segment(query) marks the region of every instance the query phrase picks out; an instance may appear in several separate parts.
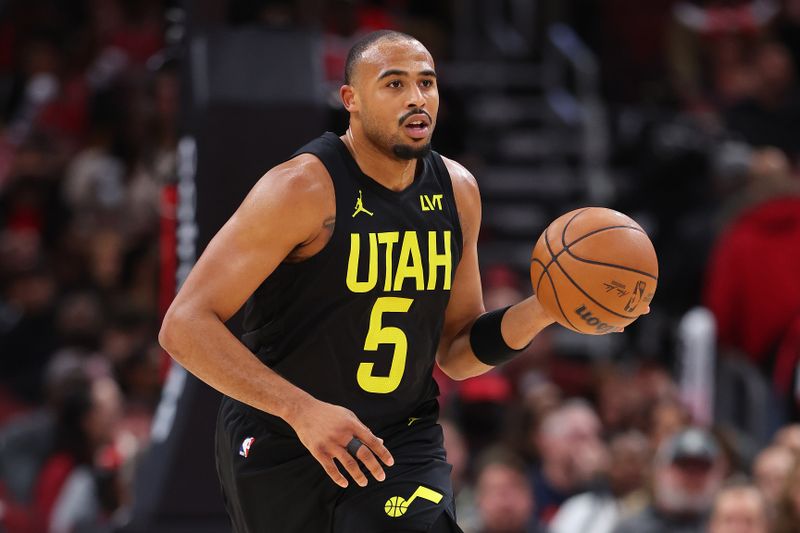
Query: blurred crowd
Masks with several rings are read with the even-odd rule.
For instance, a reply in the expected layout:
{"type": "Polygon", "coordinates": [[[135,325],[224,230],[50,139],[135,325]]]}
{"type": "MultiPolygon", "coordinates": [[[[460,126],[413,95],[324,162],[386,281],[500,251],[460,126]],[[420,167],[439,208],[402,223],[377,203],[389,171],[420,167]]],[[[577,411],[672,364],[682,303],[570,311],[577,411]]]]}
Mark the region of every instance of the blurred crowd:
{"type": "Polygon", "coordinates": [[[98,531],[130,495],[131,461],[147,443],[150,421],[160,395],[163,358],[157,343],[161,187],[173,181],[179,78],[165,51],[165,4],[159,1],[97,1],[3,2],[0,6],[0,373],[0,530],[5,532],[98,531]]]}
{"type": "Polygon", "coordinates": [[[754,450],[746,450],[735,431],[723,425],[700,426],[682,401],[678,386],[665,369],[651,365],[606,365],[583,369],[594,374],[580,394],[571,394],[548,378],[539,356],[531,354],[526,361],[459,385],[440,378],[440,383],[452,385],[444,391],[444,431],[448,458],[452,465],[459,522],[466,533],[630,533],[653,532],[771,533],[800,531],[800,424],[790,423],[778,428],[769,442],[754,450]]]}
{"type": "MultiPolygon", "coordinates": [[[[466,533],[644,533],[649,532],[800,533],[800,280],[800,84],[800,1],[683,0],[566,2],[566,16],[600,58],[605,98],[612,112],[612,164],[632,179],[621,183],[617,208],[641,215],[660,255],[661,276],[650,322],[664,327],[633,329],[618,358],[575,357],[552,327],[518,359],[479,378],[457,383],[438,373],[446,445],[453,472],[459,521],[466,533]],[[769,437],[748,435],[746,428],[697,417],[682,394],[673,341],[677,319],[694,305],[710,308],[716,323],[719,364],[736,360],[765,388],[769,437]]],[[[179,57],[171,47],[168,19],[177,2],[166,0],[10,0],[0,3],[0,533],[106,532],[130,504],[134,464],[146,446],[167,363],[155,340],[165,296],[175,289],[172,274],[161,269],[173,217],[168,189],[174,184],[180,98],[179,57]]],[[[428,44],[437,59],[448,59],[452,15],[459,2],[231,0],[228,23],[258,23],[274,28],[305,26],[322,30],[328,83],[338,85],[346,51],[364,33],[384,26],[410,32],[428,44]]],[[[509,305],[530,293],[524,274],[496,264],[483,271],[487,309],[509,305]]],[[[436,148],[459,159],[480,160],[480,154],[459,153],[461,118],[444,106],[436,148]]]]}

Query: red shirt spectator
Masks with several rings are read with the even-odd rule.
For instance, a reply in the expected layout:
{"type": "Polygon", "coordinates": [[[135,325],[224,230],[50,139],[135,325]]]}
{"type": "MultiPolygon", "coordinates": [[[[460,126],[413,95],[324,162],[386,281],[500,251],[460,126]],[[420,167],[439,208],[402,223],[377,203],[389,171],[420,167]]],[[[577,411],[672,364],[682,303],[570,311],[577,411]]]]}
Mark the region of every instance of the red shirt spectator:
{"type": "Polygon", "coordinates": [[[742,350],[756,363],[765,364],[794,316],[800,312],[800,197],[791,197],[770,200],[746,211],[735,220],[722,236],[713,253],[708,270],[704,297],[705,303],[716,317],[720,345],[742,350]]]}

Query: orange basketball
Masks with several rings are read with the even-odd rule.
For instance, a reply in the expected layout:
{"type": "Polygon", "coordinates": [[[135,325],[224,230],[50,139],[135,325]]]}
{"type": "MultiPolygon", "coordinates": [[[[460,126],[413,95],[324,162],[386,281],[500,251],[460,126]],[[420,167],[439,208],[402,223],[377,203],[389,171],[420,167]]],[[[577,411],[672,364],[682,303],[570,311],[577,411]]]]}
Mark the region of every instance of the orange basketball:
{"type": "Polygon", "coordinates": [[[549,225],[538,240],[533,250],[530,273],[534,291],[544,308],[562,325],[577,332],[591,334],[605,334],[617,327],[623,327],[634,321],[650,303],[654,295],[658,279],[658,265],[654,247],[643,229],[628,216],[610,209],[595,207],[586,207],[564,214],[549,225]]]}

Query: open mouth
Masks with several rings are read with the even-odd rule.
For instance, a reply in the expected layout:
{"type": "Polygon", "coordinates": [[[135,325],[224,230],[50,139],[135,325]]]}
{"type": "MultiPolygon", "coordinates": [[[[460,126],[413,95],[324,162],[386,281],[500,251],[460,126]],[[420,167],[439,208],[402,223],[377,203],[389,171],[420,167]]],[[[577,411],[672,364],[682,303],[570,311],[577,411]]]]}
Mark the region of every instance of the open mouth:
{"type": "Polygon", "coordinates": [[[427,137],[429,132],[429,124],[427,120],[421,119],[413,119],[404,124],[404,129],[409,136],[415,139],[422,139],[427,137]]]}

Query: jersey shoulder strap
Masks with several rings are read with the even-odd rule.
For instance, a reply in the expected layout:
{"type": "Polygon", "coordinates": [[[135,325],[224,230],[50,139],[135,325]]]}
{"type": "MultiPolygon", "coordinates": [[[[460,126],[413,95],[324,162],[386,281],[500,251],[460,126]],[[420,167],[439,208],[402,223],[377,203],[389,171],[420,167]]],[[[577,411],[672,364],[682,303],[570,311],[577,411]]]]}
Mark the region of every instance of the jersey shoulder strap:
{"type": "Polygon", "coordinates": [[[446,202],[449,215],[454,225],[455,235],[457,244],[463,242],[462,230],[451,176],[442,157],[439,153],[432,151],[431,154],[435,169],[434,174],[448,201],[446,202]]]}

